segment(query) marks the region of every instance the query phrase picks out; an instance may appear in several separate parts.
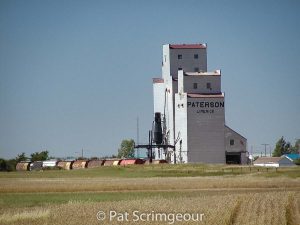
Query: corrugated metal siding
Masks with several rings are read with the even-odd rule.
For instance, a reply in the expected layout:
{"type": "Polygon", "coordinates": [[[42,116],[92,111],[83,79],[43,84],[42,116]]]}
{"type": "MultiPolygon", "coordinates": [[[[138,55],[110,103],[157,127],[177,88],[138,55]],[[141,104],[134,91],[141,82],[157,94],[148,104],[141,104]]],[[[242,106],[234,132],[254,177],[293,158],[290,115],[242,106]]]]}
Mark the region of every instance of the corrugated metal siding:
{"type": "Polygon", "coordinates": [[[221,93],[221,76],[184,76],[184,92],[191,94],[197,94],[201,93],[202,95],[204,94],[221,93]],[[207,83],[210,83],[211,85],[211,89],[208,89],[207,87],[207,83]],[[194,87],[194,83],[197,83],[197,87],[195,90],[194,87]]]}
{"type": "Polygon", "coordinates": [[[285,156],[283,156],[279,161],[279,165],[280,167],[291,166],[295,166],[294,162],[285,156]]]}
{"type": "Polygon", "coordinates": [[[175,132],[176,134],[180,134],[181,145],[180,147],[180,142],[177,142],[176,146],[176,150],[177,162],[182,163],[187,163],[187,148],[188,150],[187,135],[187,94],[185,93],[180,94],[182,95],[176,94],[175,97],[175,124],[176,124],[175,128],[175,132]]]}
{"type": "Polygon", "coordinates": [[[165,85],[164,83],[154,83],[153,86],[154,105],[154,112],[159,112],[163,113],[164,107],[165,85]]]}
{"type": "MultiPolygon", "coordinates": [[[[218,163],[225,163],[225,142],[224,138],[225,130],[225,116],[224,107],[217,107],[212,108],[200,107],[193,107],[191,103],[187,110],[187,124],[188,130],[187,134],[188,140],[188,162],[218,163]]],[[[220,102],[224,102],[224,98],[188,98],[187,101],[192,103],[197,106],[197,102],[207,102],[211,103],[220,102]]]]}
{"type": "Polygon", "coordinates": [[[182,68],[184,71],[193,72],[195,68],[198,68],[200,72],[201,71],[206,72],[207,70],[207,59],[206,48],[202,49],[170,49],[170,73],[174,78],[178,78],[177,77],[178,68],[182,68]],[[194,59],[194,54],[198,54],[198,59],[194,59]],[[178,59],[178,54],[182,55],[182,59],[178,59]]]}

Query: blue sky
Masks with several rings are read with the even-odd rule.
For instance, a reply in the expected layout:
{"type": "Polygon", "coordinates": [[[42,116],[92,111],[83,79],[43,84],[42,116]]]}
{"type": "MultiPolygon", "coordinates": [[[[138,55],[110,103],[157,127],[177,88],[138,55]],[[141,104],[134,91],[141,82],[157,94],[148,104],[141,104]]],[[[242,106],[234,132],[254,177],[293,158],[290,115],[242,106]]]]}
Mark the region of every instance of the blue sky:
{"type": "Polygon", "coordinates": [[[54,0],[48,1],[29,1],[0,0],[0,158],[11,158],[22,152],[30,153],[47,149],[52,156],[77,156],[83,147],[85,156],[101,156],[115,154],[123,138],[136,138],[136,118],[139,117],[140,127],[140,142],[147,141],[147,132],[153,119],[152,77],[161,77],[162,44],[171,43],[208,43],[208,70],[222,69],[222,89],[226,95],[226,123],[248,139],[248,147],[260,153],[264,148],[261,143],[268,143],[273,147],[281,136],[294,143],[296,138],[300,138],[300,2],[295,0],[277,1],[191,1],[99,1],[63,1],[54,0]]]}

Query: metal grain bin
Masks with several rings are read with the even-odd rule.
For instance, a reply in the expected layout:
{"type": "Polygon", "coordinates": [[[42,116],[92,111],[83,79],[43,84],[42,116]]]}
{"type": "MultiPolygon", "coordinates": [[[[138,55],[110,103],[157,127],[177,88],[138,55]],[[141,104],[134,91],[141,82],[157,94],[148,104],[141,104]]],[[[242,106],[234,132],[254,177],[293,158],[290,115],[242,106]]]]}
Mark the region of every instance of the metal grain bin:
{"type": "Polygon", "coordinates": [[[100,167],[104,165],[105,160],[92,160],[87,163],[87,168],[93,168],[100,167]]]}
{"type": "Polygon", "coordinates": [[[88,161],[86,160],[78,160],[74,162],[72,166],[72,169],[83,169],[87,167],[87,165],[88,161]]]}
{"type": "Polygon", "coordinates": [[[38,170],[42,170],[43,162],[41,161],[35,161],[31,163],[30,162],[30,166],[29,170],[31,171],[38,170]]]}
{"type": "Polygon", "coordinates": [[[72,168],[72,164],[73,166],[74,161],[62,161],[58,162],[57,166],[62,169],[69,170],[73,169],[72,168]]]}
{"type": "Polygon", "coordinates": [[[17,162],[16,169],[18,171],[28,171],[30,166],[30,163],[32,162],[19,162],[18,164],[17,162]]]}
{"type": "Polygon", "coordinates": [[[140,164],[144,164],[145,161],[141,159],[123,159],[120,163],[120,165],[129,165],[140,164]]]}

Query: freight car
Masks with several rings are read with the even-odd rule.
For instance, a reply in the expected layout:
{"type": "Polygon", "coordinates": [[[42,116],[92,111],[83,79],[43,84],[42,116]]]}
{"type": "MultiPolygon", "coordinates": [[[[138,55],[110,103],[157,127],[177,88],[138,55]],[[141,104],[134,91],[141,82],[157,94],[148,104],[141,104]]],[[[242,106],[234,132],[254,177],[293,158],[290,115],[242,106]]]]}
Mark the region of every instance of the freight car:
{"type": "Polygon", "coordinates": [[[34,171],[42,170],[43,164],[43,162],[41,161],[35,161],[31,163],[30,164],[29,170],[32,171],[33,171],[36,170],[34,171]]]}
{"type": "Polygon", "coordinates": [[[72,164],[73,166],[74,161],[60,161],[59,163],[58,161],[57,167],[62,168],[60,169],[71,170],[72,168],[72,164]]]}
{"type": "Polygon", "coordinates": [[[88,161],[86,160],[77,160],[76,162],[75,160],[72,166],[72,169],[82,169],[87,168],[88,161]]]}
{"type": "Polygon", "coordinates": [[[141,159],[122,159],[120,165],[129,165],[144,164],[145,162],[145,161],[141,159]]]}
{"type": "Polygon", "coordinates": [[[87,168],[94,168],[103,166],[105,162],[105,160],[90,160],[87,164],[87,168]]]}

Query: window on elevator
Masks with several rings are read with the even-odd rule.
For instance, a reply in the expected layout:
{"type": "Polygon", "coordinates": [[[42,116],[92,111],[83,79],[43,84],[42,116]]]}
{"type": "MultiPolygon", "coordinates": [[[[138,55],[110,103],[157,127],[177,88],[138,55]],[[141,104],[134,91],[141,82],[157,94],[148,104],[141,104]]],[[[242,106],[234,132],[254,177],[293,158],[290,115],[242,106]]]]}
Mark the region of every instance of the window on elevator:
{"type": "Polygon", "coordinates": [[[211,83],[210,82],[206,83],[207,90],[208,89],[212,90],[211,89],[211,83]]]}

